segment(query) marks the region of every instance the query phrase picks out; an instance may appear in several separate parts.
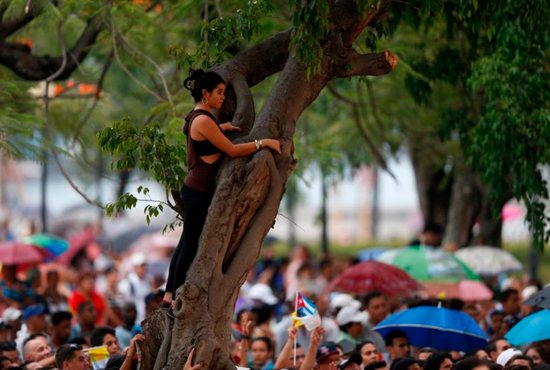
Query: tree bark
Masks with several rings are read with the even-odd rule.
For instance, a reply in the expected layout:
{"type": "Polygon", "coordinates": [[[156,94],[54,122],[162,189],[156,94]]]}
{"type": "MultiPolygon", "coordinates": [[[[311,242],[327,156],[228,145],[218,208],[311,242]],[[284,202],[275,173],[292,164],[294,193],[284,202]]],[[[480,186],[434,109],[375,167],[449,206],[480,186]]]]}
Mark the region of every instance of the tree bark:
{"type": "Polygon", "coordinates": [[[444,232],[443,245],[454,245],[457,247],[463,247],[471,244],[473,239],[473,226],[476,221],[481,210],[483,193],[479,179],[473,172],[466,169],[455,174],[452,186],[452,191],[451,200],[444,232]]]}
{"type": "Polygon", "coordinates": [[[424,224],[431,223],[436,223],[443,227],[446,225],[451,193],[452,177],[446,174],[441,165],[431,162],[426,162],[412,147],[410,150],[411,159],[415,176],[417,192],[419,200],[419,204],[423,215],[424,224]]]}
{"type": "Polygon", "coordinates": [[[293,138],[299,116],[315,99],[331,78],[362,74],[378,75],[390,72],[398,60],[390,52],[376,53],[362,57],[342,42],[368,25],[374,14],[360,14],[355,7],[355,1],[337,1],[333,8],[332,18],[337,26],[338,32],[333,32],[323,46],[325,51],[321,64],[321,72],[308,80],[306,66],[295,59],[292,51],[288,53],[289,34],[282,33],[270,40],[276,51],[268,57],[269,50],[262,47],[253,48],[238,55],[234,59],[215,68],[233,88],[237,100],[234,110],[242,112],[238,119],[241,127],[252,130],[243,140],[269,137],[281,140],[282,154],[276,155],[265,149],[249,157],[227,160],[220,171],[216,190],[199,243],[199,249],[187,275],[187,281],[177,290],[174,304],[175,321],[171,327],[159,311],[144,325],[147,341],[144,345],[141,369],[181,370],[191,348],[196,348],[195,362],[202,362],[202,368],[215,370],[236,369],[229,357],[230,326],[235,300],[248,271],[252,268],[259,254],[261,243],[275,219],[287,180],[295,166],[293,138]],[[252,128],[253,110],[251,116],[252,97],[244,81],[248,84],[261,81],[270,74],[277,72],[283,67],[279,78],[252,128]]]}

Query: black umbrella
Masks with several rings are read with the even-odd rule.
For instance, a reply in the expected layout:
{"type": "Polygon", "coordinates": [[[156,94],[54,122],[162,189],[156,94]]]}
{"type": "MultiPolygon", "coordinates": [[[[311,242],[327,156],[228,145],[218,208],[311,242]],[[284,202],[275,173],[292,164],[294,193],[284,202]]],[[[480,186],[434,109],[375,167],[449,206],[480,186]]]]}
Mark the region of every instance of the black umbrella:
{"type": "Polygon", "coordinates": [[[161,230],[161,227],[151,226],[139,226],[127,230],[112,236],[104,237],[99,239],[100,244],[105,247],[105,249],[113,252],[120,253],[127,251],[132,244],[139,238],[144,234],[157,232],[161,230]]]}

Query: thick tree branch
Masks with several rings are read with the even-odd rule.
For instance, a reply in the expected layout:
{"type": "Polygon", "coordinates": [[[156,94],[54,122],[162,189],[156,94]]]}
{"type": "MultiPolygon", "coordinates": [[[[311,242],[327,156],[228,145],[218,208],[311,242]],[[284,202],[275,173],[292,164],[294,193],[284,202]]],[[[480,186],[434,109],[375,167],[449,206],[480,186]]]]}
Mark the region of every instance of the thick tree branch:
{"type": "Polygon", "coordinates": [[[281,32],[250,48],[241,52],[231,59],[213,68],[213,70],[219,73],[226,79],[233,71],[237,71],[246,77],[246,81],[249,87],[254,86],[273,74],[282,70],[289,56],[289,46],[291,34],[291,30],[281,32]]]}
{"type": "Polygon", "coordinates": [[[63,80],[69,77],[79,64],[88,54],[102,29],[102,20],[100,16],[96,16],[90,20],[81,35],[79,39],[71,50],[67,51],[65,56],[52,57],[47,55],[43,56],[39,56],[33,55],[30,49],[19,44],[0,41],[0,63],[10,69],[20,77],[26,80],[35,81],[43,80],[60,70],[64,58],[66,58],[67,63],[54,80],[63,80]]]}
{"type": "Polygon", "coordinates": [[[387,50],[379,53],[359,54],[354,49],[349,49],[349,53],[347,57],[347,63],[344,69],[337,72],[338,77],[364,76],[366,75],[377,76],[390,73],[396,66],[398,62],[398,56],[387,50]]]}
{"type": "MultiPolygon", "coordinates": [[[[37,16],[32,12],[28,12],[21,17],[10,21],[5,21],[0,24],[0,40],[3,40],[19,30],[25,26],[33,20],[37,16]]],[[[5,9],[0,10],[0,20],[4,16],[5,9]]]]}
{"type": "Polygon", "coordinates": [[[241,132],[237,135],[230,136],[230,140],[234,137],[247,135],[253,125],[255,113],[253,96],[246,81],[246,77],[241,73],[237,71],[234,71],[233,75],[227,79],[228,87],[226,90],[226,96],[223,107],[219,110],[219,116],[220,122],[224,122],[231,121],[235,125],[241,128],[241,132]]]}

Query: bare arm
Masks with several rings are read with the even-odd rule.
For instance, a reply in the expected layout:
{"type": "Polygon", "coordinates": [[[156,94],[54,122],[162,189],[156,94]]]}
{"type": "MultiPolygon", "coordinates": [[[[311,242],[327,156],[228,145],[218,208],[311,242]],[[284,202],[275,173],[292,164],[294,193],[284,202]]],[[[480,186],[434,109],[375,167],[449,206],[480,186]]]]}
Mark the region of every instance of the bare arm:
{"type": "Polygon", "coordinates": [[[145,337],[141,334],[136,334],[131,340],[130,345],[127,351],[126,350],[126,355],[122,364],[120,368],[120,370],[131,370],[132,368],[132,363],[137,351],[137,344],[145,339],[145,337]]]}
{"type": "Polygon", "coordinates": [[[258,147],[256,142],[233,144],[228,138],[224,136],[222,132],[211,118],[205,115],[200,115],[194,119],[190,132],[191,137],[195,140],[207,140],[220,150],[230,157],[236,157],[249,155],[264,147],[266,147],[280,153],[280,143],[278,140],[270,139],[263,139],[258,141],[259,147],[258,147]]]}
{"type": "Polygon", "coordinates": [[[314,368],[316,364],[316,352],[326,330],[322,327],[317,327],[311,332],[310,337],[310,345],[308,349],[303,363],[299,370],[310,370],[314,368]]]}
{"type": "Polygon", "coordinates": [[[288,330],[288,338],[278,357],[276,362],[274,366],[276,369],[280,369],[292,367],[292,364],[290,360],[293,354],[294,344],[296,337],[297,333],[297,329],[292,325],[288,330]]]}
{"type": "Polygon", "coordinates": [[[190,353],[184,365],[183,370],[197,370],[201,368],[201,364],[200,363],[193,365],[192,364],[195,352],[195,349],[193,348],[190,353]]]}
{"type": "Polygon", "coordinates": [[[50,356],[37,362],[40,366],[40,368],[44,367],[45,368],[49,368],[55,366],[55,356],[50,356]]]}
{"type": "Polygon", "coordinates": [[[248,312],[244,312],[242,316],[241,322],[242,332],[242,338],[240,344],[239,353],[240,361],[239,366],[246,366],[248,359],[248,353],[250,346],[250,336],[253,328],[253,324],[252,320],[250,320],[248,312]]]}

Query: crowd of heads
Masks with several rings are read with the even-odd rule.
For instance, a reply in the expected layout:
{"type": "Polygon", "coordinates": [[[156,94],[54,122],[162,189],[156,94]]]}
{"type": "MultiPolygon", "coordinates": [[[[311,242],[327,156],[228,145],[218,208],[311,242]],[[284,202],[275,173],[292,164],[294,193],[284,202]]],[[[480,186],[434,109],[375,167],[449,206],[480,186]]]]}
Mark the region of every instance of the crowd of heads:
{"type": "Polygon", "coordinates": [[[488,280],[485,284],[494,291],[494,299],[480,302],[456,299],[388,296],[379,291],[371,291],[358,295],[333,292],[327,292],[325,288],[336,272],[349,267],[354,261],[321,257],[316,263],[305,247],[295,249],[290,259],[276,260],[269,251],[265,253],[242,287],[234,319],[232,353],[233,358],[240,366],[256,369],[320,369],[451,370],[513,370],[550,369],[550,342],[540,342],[514,347],[503,336],[521,320],[535,312],[536,308],[523,304],[529,296],[542,288],[537,282],[517,277],[503,279],[499,282],[488,280]],[[435,343],[436,348],[415,346],[415,338],[410,338],[405,331],[393,330],[383,336],[373,328],[396,311],[425,305],[432,306],[441,305],[450,309],[462,311],[473,319],[486,334],[488,340],[487,345],[468,352],[460,352],[450,348],[442,349],[435,343]],[[292,316],[295,309],[295,295],[299,290],[316,303],[321,319],[321,327],[309,332],[302,326],[292,330],[294,323],[292,316]],[[295,350],[290,342],[297,344],[295,350]],[[320,340],[313,337],[320,336],[320,340]]]}
{"type": "MultiPolygon", "coordinates": [[[[230,358],[236,366],[254,369],[274,369],[465,370],[548,370],[549,344],[541,342],[515,349],[503,336],[534,308],[522,304],[528,296],[542,287],[536,282],[512,278],[490,286],[495,291],[495,299],[488,302],[463,302],[459,300],[390,297],[377,290],[357,295],[329,292],[326,287],[336,274],[357,262],[352,259],[334,259],[329,256],[313,257],[305,245],[294,248],[289,258],[276,258],[270,247],[264,247],[255,268],[250,271],[237,299],[231,331],[230,358]],[[420,305],[438,304],[465,312],[473,318],[486,333],[490,340],[486,346],[467,353],[439,350],[429,347],[418,348],[405,332],[394,330],[383,337],[373,328],[393,312],[420,305]],[[321,318],[321,325],[310,332],[303,326],[296,327],[292,314],[295,310],[296,292],[301,292],[314,302],[321,318]]],[[[83,370],[91,368],[90,348],[103,347],[110,357],[106,369],[137,368],[136,346],[142,339],[141,321],[159,311],[164,293],[162,276],[150,276],[147,257],[140,252],[124,256],[103,256],[76,270],[69,268],[45,270],[31,269],[23,272],[15,266],[4,266],[2,270],[0,310],[0,369],[28,369],[47,368],[65,370],[83,370]]],[[[197,79],[206,77],[199,73],[197,79]]]]}

